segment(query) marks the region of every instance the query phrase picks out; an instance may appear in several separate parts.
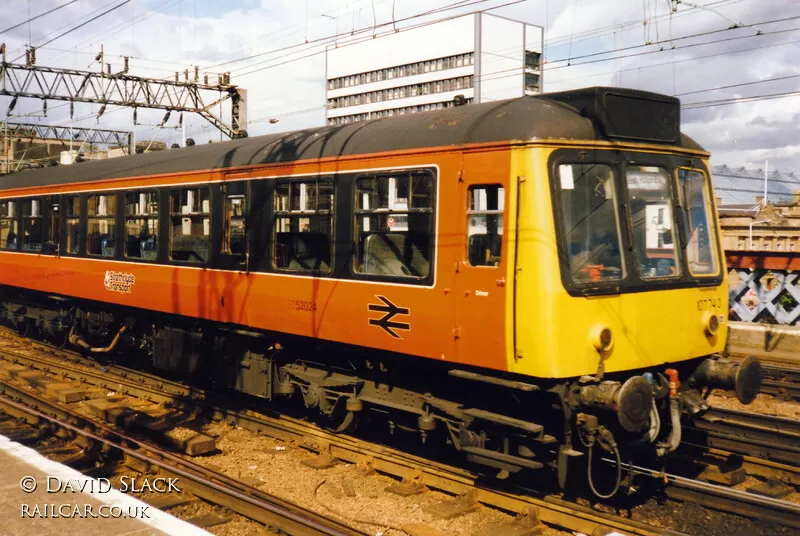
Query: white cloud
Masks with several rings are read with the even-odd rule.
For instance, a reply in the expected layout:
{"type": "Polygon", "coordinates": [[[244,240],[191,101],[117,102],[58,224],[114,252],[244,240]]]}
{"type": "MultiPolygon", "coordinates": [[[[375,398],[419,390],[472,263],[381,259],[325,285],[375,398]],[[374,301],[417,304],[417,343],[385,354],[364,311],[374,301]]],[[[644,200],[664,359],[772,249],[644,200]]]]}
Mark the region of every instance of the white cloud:
{"type": "MultiPolygon", "coordinates": [[[[280,118],[278,125],[263,121],[249,125],[251,135],[321,125],[324,119],[324,55],[306,42],[364,27],[391,23],[393,7],[396,20],[449,4],[455,0],[374,0],[346,0],[245,0],[222,2],[187,0],[132,0],[129,4],[61,38],[36,53],[39,65],[87,69],[102,44],[113,71],[121,68],[123,56],[131,56],[132,74],[164,78],[197,64],[206,72],[232,71],[232,82],[248,90],[250,119],[280,118]],[[236,63],[217,64],[258,54],[265,55],[236,63]],[[292,49],[267,54],[263,53],[295,45],[292,49]]],[[[703,45],[699,43],[755,34],[755,30],[743,27],[684,40],[679,37],[729,28],[731,20],[749,24],[800,15],[800,4],[792,0],[700,0],[717,11],[693,9],[683,5],[670,17],[665,0],[595,0],[529,1],[497,11],[501,14],[546,27],[548,65],[543,77],[545,91],[565,90],[590,85],[621,85],[672,94],[688,92],[800,73],[795,59],[800,51],[800,30],[703,45]],[[596,52],[626,48],[612,60],[596,52]],[[552,61],[571,57],[570,65],[552,61]],[[643,46],[645,42],[661,40],[659,45],[643,46]]],[[[800,171],[800,157],[792,147],[799,137],[796,123],[786,119],[800,113],[800,96],[791,98],[684,111],[684,130],[713,152],[714,164],[747,164],[768,158],[779,169],[800,171]]],[[[9,46],[8,60],[20,56],[27,41],[39,44],[115,4],[104,0],[82,0],[0,37],[9,46]]],[[[800,90],[799,78],[681,96],[685,103],[800,90]]],[[[28,0],[0,1],[0,19],[5,27],[28,18],[28,0]]],[[[101,128],[131,129],[131,110],[107,111],[97,126],[101,128]]],[[[220,135],[201,118],[186,116],[189,132],[200,142],[220,135]]],[[[49,102],[48,124],[68,122],[68,107],[49,102]]],[[[98,105],[76,105],[76,116],[88,118],[81,124],[94,125],[98,105]]],[[[41,0],[31,3],[32,15],[51,9],[67,0],[41,0]]],[[[798,26],[797,19],[758,27],[765,34],[798,26]]],[[[136,127],[138,138],[175,136],[175,131],[157,133],[152,127],[136,127]]],[[[139,122],[159,123],[163,112],[140,110],[139,122]]],[[[42,104],[35,100],[20,101],[15,112],[37,112],[42,104]]],[[[487,0],[449,14],[502,5],[503,0],[487,0]]],[[[0,96],[0,113],[4,112],[10,99],[0,96]]],[[[425,20],[397,23],[400,28],[425,20]]]]}

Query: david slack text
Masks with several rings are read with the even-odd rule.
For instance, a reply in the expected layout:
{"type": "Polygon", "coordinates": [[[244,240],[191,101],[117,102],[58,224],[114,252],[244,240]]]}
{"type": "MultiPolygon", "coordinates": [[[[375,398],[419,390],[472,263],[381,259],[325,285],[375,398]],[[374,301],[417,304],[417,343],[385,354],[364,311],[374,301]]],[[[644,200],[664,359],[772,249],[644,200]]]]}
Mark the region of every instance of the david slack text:
{"type": "Polygon", "coordinates": [[[62,518],[116,518],[150,519],[148,511],[149,506],[124,506],[103,504],[99,505],[85,504],[81,505],[69,504],[21,504],[21,518],[51,519],[62,518]]]}
{"type": "MultiPolygon", "coordinates": [[[[113,488],[110,480],[105,478],[89,479],[61,479],[57,477],[47,476],[47,493],[78,493],[82,492],[95,493],[107,493],[113,488]]],[[[177,484],[179,480],[178,478],[165,478],[161,477],[153,478],[139,478],[127,476],[122,476],[117,487],[118,490],[124,493],[135,493],[148,492],[161,494],[166,493],[180,493],[181,491],[177,484]]]]}

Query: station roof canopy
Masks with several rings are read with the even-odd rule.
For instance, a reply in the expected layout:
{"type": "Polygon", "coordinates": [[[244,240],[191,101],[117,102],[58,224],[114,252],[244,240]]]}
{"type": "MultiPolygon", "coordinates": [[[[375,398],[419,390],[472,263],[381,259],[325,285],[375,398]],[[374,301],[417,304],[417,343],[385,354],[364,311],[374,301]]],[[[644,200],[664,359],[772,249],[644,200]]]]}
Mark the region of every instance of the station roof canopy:
{"type": "MultiPolygon", "coordinates": [[[[732,168],[725,165],[712,166],[711,171],[715,195],[721,199],[720,206],[729,206],[733,205],[750,206],[758,203],[757,197],[764,197],[764,169],[748,170],[744,167],[732,168]]],[[[778,170],[770,171],[767,181],[767,196],[769,201],[773,203],[788,203],[793,201],[793,193],[800,191],[800,178],[793,173],[782,173],[778,170]]]]}

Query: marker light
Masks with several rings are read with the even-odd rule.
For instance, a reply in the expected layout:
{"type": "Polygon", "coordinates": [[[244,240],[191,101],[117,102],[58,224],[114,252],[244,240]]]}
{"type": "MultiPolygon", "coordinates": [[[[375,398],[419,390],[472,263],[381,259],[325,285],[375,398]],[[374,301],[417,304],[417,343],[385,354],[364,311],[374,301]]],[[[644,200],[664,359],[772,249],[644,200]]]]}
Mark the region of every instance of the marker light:
{"type": "Polygon", "coordinates": [[[717,334],[719,330],[720,326],[719,318],[717,316],[713,311],[705,311],[702,316],[701,322],[705,331],[708,336],[713,336],[717,334]]]}
{"type": "Polygon", "coordinates": [[[589,334],[591,343],[599,352],[608,352],[613,348],[614,342],[613,334],[610,328],[604,325],[599,324],[592,327],[589,334]]]}

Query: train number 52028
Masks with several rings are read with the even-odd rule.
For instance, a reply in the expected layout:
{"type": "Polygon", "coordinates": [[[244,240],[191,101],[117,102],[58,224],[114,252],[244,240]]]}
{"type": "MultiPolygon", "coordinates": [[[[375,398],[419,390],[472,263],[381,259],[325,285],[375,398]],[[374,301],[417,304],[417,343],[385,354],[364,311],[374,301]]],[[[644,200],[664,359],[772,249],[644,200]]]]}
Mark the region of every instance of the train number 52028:
{"type": "Polygon", "coordinates": [[[290,300],[290,307],[294,310],[299,311],[312,312],[316,312],[317,309],[316,302],[312,301],[300,300],[290,300]]]}

